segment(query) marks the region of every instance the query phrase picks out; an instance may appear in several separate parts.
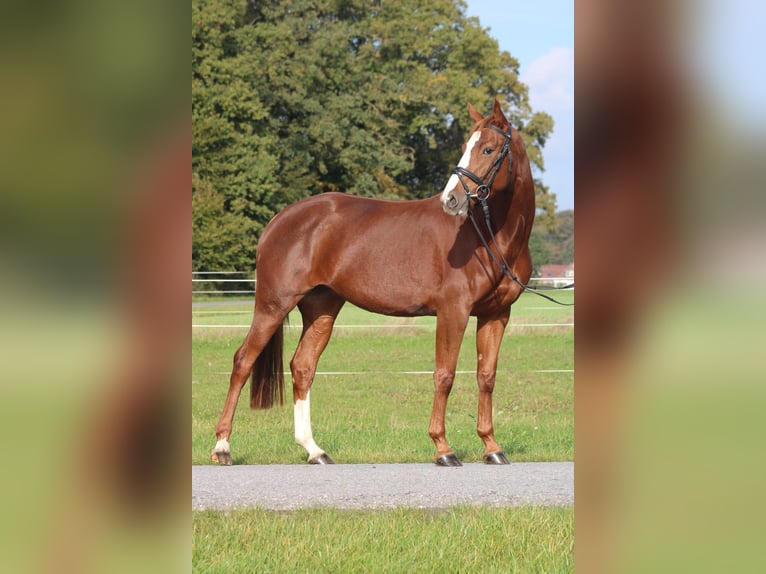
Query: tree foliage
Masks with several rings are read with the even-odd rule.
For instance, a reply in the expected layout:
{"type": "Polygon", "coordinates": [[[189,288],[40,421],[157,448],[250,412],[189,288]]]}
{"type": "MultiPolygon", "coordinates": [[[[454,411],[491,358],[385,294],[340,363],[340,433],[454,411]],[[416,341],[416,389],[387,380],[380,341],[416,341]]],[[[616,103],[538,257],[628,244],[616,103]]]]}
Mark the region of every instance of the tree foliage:
{"type": "Polygon", "coordinates": [[[555,214],[553,226],[549,227],[543,224],[536,222],[531,234],[529,244],[535,275],[539,274],[541,266],[545,264],[558,264],[565,265],[574,262],[574,210],[564,210],[555,214]]]}
{"type": "MultiPolygon", "coordinates": [[[[207,198],[194,204],[195,229],[210,228],[196,223],[214,199],[225,218],[221,224],[233,235],[219,234],[220,241],[242,241],[251,262],[259,233],[274,214],[287,205],[305,197],[327,191],[342,191],[363,196],[406,199],[427,197],[440,190],[460,154],[460,149],[472,124],[466,109],[467,101],[488,112],[495,97],[502,103],[510,120],[523,134],[536,175],[537,199],[543,221],[552,222],[556,200],[538,177],[544,168],[542,149],[553,129],[552,117],[530,108],[527,87],[518,80],[519,61],[501,50],[475,18],[466,17],[463,0],[270,0],[192,0],[192,44],[193,194],[206,189],[207,198]],[[235,222],[251,221],[235,233],[235,222]]],[[[239,254],[226,265],[226,269],[240,266],[243,261],[239,254]]],[[[202,246],[194,254],[202,257],[202,246]]]]}
{"type": "Polygon", "coordinates": [[[251,252],[248,241],[254,230],[254,222],[244,216],[225,210],[225,196],[210,183],[193,176],[192,183],[193,187],[192,208],[194,215],[192,223],[192,259],[194,271],[232,269],[246,269],[252,266],[251,252]]]}

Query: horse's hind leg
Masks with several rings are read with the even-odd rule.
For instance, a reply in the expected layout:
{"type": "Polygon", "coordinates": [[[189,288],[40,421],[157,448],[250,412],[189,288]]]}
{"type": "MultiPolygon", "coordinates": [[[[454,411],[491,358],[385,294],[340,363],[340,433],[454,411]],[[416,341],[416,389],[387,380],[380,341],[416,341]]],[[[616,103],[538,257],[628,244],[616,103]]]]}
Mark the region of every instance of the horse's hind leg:
{"type": "Polygon", "coordinates": [[[334,462],[316,443],[313,438],[310,416],[310,391],[319,358],[330,339],[335,318],[345,302],[343,298],[326,288],[318,288],[311,292],[298,304],[303,320],[303,332],[294,356],[290,363],[293,380],[293,387],[295,438],[296,443],[304,447],[308,454],[308,462],[312,464],[330,464],[334,462]]]}
{"type": "Polygon", "coordinates": [[[216,434],[217,442],[211,454],[211,461],[230,466],[232,462],[229,440],[232,429],[232,423],[236,408],[242,389],[253,370],[254,363],[284,320],[285,314],[268,314],[259,310],[256,305],[253,322],[243,343],[234,355],[233,367],[228,391],[224,407],[216,427],[216,434]]]}

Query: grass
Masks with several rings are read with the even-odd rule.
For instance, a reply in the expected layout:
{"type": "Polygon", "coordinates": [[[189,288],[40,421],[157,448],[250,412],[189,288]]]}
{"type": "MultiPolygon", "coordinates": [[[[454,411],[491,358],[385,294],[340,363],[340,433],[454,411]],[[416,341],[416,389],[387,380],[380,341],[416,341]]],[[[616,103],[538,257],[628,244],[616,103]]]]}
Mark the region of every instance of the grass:
{"type": "Polygon", "coordinates": [[[548,508],[530,507],[494,509],[467,507],[455,507],[440,511],[401,509],[378,512],[309,509],[282,513],[257,509],[222,512],[203,511],[193,513],[193,571],[201,573],[278,572],[495,572],[556,573],[573,571],[573,508],[548,508]]]}
{"type": "MultiPolygon", "coordinates": [[[[339,463],[427,462],[433,455],[433,445],[427,433],[433,392],[434,318],[394,318],[371,314],[347,304],[337,319],[335,333],[321,359],[312,394],[312,422],[315,440],[339,463]]],[[[526,293],[513,308],[512,319],[502,346],[494,400],[495,437],[513,461],[573,460],[573,373],[535,372],[540,370],[573,369],[573,331],[571,327],[526,327],[531,324],[572,323],[572,309],[560,307],[526,293]]],[[[232,356],[241,343],[252,315],[252,303],[232,303],[219,307],[194,307],[192,320],[195,325],[241,325],[246,328],[193,328],[192,403],[193,414],[192,457],[194,464],[209,464],[209,452],[215,442],[214,430],[227,390],[232,356]]],[[[232,436],[232,450],[235,464],[304,463],[304,449],[294,444],[290,389],[286,397],[287,407],[251,412],[248,406],[249,385],[243,390],[232,436]]],[[[473,319],[466,332],[458,365],[458,374],[447,409],[447,439],[464,462],[480,461],[484,446],[476,435],[475,323],[473,319]]],[[[300,316],[295,312],[286,333],[285,364],[289,361],[300,334],[300,316]]],[[[572,300],[573,292],[559,292],[560,299],[572,300]]]]}
{"type": "MultiPolygon", "coordinates": [[[[443,510],[400,509],[374,512],[320,509],[280,512],[259,509],[193,512],[193,571],[202,573],[275,572],[573,572],[573,508],[511,508],[455,507],[443,510]]],[[[427,429],[431,411],[435,318],[384,318],[346,304],[338,318],[333,338],[321,359],[312,394],[312,418],[315,440],[340,463],[429,462],[434,450],[427,429]]],[[[512,319],[502,346],[494,400],[495,435],[512,461],[573,460],[573,372],[538,372],[542,370],[573,369],[573,331],[571,327],[533,327],[529,325],[573,322],[571,308],[563,308],[526,294],[513,308],[512,319]]],[[[230,302],[224,306],[192,308],[194,325],[241,325],[237,327],[194,327],[192,345],[192,463],[208,464],[216,424],[227,391],[232,357],[241,343],[252,315],[252,303],[230,302]]],[[[288,407],[250,412],[246,387],[234,423],[232,441],[234,464],[305,463],[305,451],[294,443],[290,390],[286,397],[288,407]]],[[[479,461],[484,447],[476,435],[475,324],[473,320],[467,329],[458,365],[458,373],[447,410],[447,435],[453,448],[464,462],[479,461]]],[[[296,347],[301,317],[295,312],[286,333],[285,364],[296,347]]],[[[558,298],[570,302],[574,294],[562,291],[558,298]]]]}

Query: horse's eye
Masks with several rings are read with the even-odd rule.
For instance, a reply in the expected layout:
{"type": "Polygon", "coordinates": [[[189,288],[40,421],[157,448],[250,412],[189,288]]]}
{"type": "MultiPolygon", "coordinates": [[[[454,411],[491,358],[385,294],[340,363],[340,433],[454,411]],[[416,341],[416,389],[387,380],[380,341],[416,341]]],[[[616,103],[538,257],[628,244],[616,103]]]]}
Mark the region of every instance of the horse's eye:
{"type": "Polygon", "coordinates": [[[489,147],[485,148],[484,148],[482,152],[485,155],[490,155],[494,152],[493,148],[489,147]]]}

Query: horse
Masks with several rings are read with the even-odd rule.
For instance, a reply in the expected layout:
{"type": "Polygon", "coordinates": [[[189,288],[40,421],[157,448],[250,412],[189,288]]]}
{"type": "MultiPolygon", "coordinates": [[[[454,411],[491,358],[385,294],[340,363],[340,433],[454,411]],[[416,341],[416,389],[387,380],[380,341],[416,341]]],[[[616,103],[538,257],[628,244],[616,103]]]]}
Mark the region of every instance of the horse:
{"type": "Polygon", "coordinates": [[[228,466],[232,463],[230,443],[233,416],[244,384],[252,376],[250,408],[263,409],[284,401],[283,324],[289,312],[297,305],[302,318],[302,334],[289,366],[292,374],[295,441],[306,450],[310,464],[334,464],[333,460],[313,439],[310,415],[310,392],[319,357],[328,344],[337,315],[347,301],[363,309],[390,316],[436,316],[433,406],[428,431],[437,451],[432,461],[441,466],[463,465],[446,440],[445,413],[456,370],[459,351],[470,315],[478,318],[476,335],[478,398],[477,432],[484,444],[483,462],[490,464],[510,464],[494,437],[492,401],[500,345],[509,320],[511,306],[519,297],[532,272],[528,243],[535,213],[534,183],[524,143],[495,100],[492,112],[484,118],[469,102],[468,111],[474,123],[458,164],[441,193],[425,199],[394,201],[358,197],[338,192],[317,194],[286,207],[269,222],[261,237],[256,256],[257,289],[252,323],[243,343],[235,353],[225,405],[215,430],[217,441],[211,455],[212,461],[228,466]],[[470,210],[481,202],[487,218],[472,219],[470,210]],[[508,264],[509,270],[498,266],[499,259],[508,264]]]}

